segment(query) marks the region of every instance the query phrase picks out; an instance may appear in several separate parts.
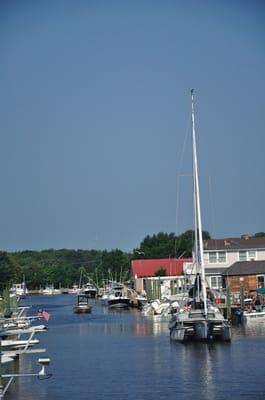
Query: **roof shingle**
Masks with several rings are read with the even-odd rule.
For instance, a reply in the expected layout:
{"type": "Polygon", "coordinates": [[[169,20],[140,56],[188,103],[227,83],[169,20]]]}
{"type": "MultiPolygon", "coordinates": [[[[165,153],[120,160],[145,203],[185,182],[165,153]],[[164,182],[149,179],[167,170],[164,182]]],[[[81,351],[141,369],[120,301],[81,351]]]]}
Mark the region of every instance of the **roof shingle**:
{"type": "Polygon", "coordinates": [[[205,240],[204,243],[204,249],[205,251],[218,250],[225,250],[227,251],[232,250],[236,250],[259,249],[265,249],[265,237],[254,237],[246,236],[243,238],[233,238],[219,239],[215,239],[205,240]]]}
{"type": "Polygon", "coordinates": [[[224,271],[222,275],[225,276],[247,275],[265,274],[265,260],[261,260],[259,261],[248,261],[236,262],[224,271]]]}

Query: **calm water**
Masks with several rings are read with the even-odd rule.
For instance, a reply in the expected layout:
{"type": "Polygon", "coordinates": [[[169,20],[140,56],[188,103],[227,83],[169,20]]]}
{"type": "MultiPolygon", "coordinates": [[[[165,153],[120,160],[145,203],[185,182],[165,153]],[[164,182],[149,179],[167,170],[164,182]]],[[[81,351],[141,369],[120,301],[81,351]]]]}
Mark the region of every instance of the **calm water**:
{"type": "Polygon", "coordinates": [[[28,315],[35,313],[40,307],[45,309],[51,313],[48,332],[36,335],[40,340],[38,347],[47,348],[45,355],[31,354],[24,355],[13,368],[24,372],[32,372],[38,369],[36,365],[38,357],[48,356],[52,359],[48,371],[54,375],[48,380],[40,380],[36,378],[18,378],[12,384],[5,398],[9,400],[47,400],[68,399],[83,400],[87,399],[100,400],[125,400],[187,399],[208,400],[238,399],[265,400],[265,322],[252,323],[248,326],[233,328],[232,344],[197,344],[191,343],[186,345],[170,342],[167,324],[154,323],[142,316],[138,310],[110,311],[98,304],[96,300],[91,301],[93,307],[92,314],[78,315],[73,313],[72,308],[76,298],[71,295],[59,295],[57,296],[30,296],[22,303],[33,306],[28,315]]]}

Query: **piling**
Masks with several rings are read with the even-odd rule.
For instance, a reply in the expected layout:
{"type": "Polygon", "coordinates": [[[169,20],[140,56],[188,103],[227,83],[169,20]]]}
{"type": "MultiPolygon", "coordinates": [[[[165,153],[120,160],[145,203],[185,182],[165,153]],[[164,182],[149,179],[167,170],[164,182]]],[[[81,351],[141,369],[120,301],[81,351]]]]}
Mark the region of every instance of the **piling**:
{"type": "Polygon", "coordinates": [[[227,319],[229,319],[230,321],[231,317],[231,298],[230,289],[228,285],[227,287],[226,297],[227,309],[227,319]]]}

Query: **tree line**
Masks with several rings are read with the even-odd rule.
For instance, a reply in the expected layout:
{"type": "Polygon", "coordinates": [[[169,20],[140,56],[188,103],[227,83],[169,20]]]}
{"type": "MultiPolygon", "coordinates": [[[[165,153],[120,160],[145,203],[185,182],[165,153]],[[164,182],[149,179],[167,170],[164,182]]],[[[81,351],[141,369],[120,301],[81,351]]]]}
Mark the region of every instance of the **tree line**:
{"type": "MultiPolygon", "coordinates": [[[[28,250],[17,252],[0,251],[0,291],[2,292],[4,288],[9,287],[14,283],[20,283],[25,279],[28,289],[37,289],[45,287],[48,284],[54,284],[55,287],[60,287],[67,288],[79,283],[81,274],[85,277],[91,278],[98,286],[102,285],[103,280],[107,279],[111,279],[124,282],[130,279],[131,259],[170,258],[174,258],[191,257],[192,253],[194,238],[194,230],[189,230],[177,236],[173,233],[166,233],[162,232],[152,235],[147,235],[140,244],[140,246],[131,252],[124,252],[120,249],[106,250],[90,250],[50,249],[39,251],[34,251],[28,250]]],[[[211,238],[209,232],[203,231],[203,239],[207,240],[211,238]]],[[[265,236],[265,232],[260,232],[253,235],[257,237],[265,236]]]]}

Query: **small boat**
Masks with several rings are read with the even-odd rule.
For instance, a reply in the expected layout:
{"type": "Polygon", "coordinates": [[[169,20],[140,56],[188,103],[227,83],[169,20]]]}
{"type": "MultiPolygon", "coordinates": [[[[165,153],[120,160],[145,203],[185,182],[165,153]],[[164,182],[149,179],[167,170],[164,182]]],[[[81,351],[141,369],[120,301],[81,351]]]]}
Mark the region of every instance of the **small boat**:
{"type": "Polygon", "coordinates": [[[195,128],[194,105],[194,95],[192,89],[191,93],[192,113],[192,143],[193,175],[193,191],[194,213],[194,231],[195,235],[194,242],[194,259],[193,263],[196,271],[194,284],[189,293],[190,298],[179,311],[173,315],[168,327],[170,331],[170,339],[180,342],[193,341],[213,341],[217,340],[224,341],[231,341],[231,328],[229,322],[224,317],[220,311],[216,306],[212,305],[210,301],[207,297],[206,282],[205,277],[203,247],[201,213],[200,204],[199,183],[197,157],[195,128]]]}
{"type": "Polygon", "coordinates": [[[91,282],[87,282],[82,289],[82,293],[86,294],[88,297],[92,298],[96,298],[98,290],[96,286],[92,283],[91,282]]]}
{"type": "Polygon", "coordinates": [[[89,297],[85,294],[78,294],[77,297],[77,303],[73,308],[74,312],[77,313],[91,313],[92,308],[88,302],[89,297]]]}
{"type": "Polygon", "coordinates": [[[46,285],[45,289],[43,289],[41,293],[44,295],[50,295],[61,294],[61,290],[60,289],[56,289],[55,290],[54,285],[46,285]]]}
{"type": "Polygon", "coordinates": [[[25,282],[24,282],[17,284],[13,284],[9,291],[11,296],[15,296],[19,298],[23,298],[28,294],[28,290],[27,290],[25,282]]]}
{"type": "Polygon", "coordinates": [[[265,308],[261,308],[260,310],[244,311],[243,313],[243,317],[245,321],[249,321],[256,320],[254,321],[260,320],[264,320],[265,322],[265,308]]]}
{"type": "Polygon", "coordinates": [[[72,294],[79,294],[81,291],[80,287],[77,285],[73,285],[73,286],[70,290],[69,288],[69,293],[72,294]]]}
{"type": "Polygon", "coordinates": [[[104,293],[101,298],[101,302],[105,305],[106,305],[110,308],[128,308],[130,304],[130,299],[126,296],[123,293],[124,285],[118,282],[113,281],[109,281],[105,287],[104,289],[104,293]]]}
{"type": "Polygon", "coordinates": [[[250,298],[244,299],[245,306],[245,310],[243,312],[243,319],[245,322],[250,321],[257,321],[257,320],[261,321],[265,320],[265,288],[259,288],[257,289],[256,290],[256,294],[254,298],[250,298]]]}
{"type": "Polygon", "coordinates": [[[161,301],[158,299],[156,299],[147,304],[143,307],[142,312],[144,316],[152,317],[155,321],[168,321],[172,318],[172,314],[175,312],[179,309],[179,303],[176,301],[172,301],[169,299],[164,299],[161,301]]]}

